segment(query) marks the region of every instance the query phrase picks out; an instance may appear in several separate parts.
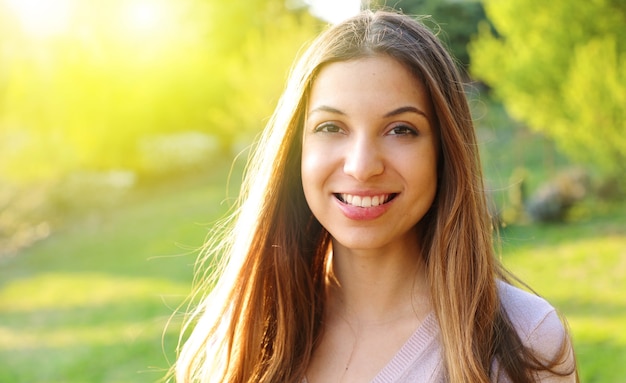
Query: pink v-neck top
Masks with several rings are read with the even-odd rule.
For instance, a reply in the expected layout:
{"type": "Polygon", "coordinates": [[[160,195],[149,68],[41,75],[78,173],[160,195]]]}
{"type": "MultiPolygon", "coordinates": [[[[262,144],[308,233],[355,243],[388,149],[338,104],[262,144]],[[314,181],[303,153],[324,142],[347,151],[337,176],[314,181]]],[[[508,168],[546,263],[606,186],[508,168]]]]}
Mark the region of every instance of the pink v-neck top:
{"type": "MultiPolygon", "coordinates": [[[[564,327],[554,308],[542,298],[502,282],[498,285],[501,301],[521,339],[527,347],[532,349],[537,357],[551,359],[559,352],[564,341],[569,344],[564,327]]],[[[440,330],[435,314],[431,312],[417,329],[396,354],[371,382],[372,383],[447,382],[446,373],[443,363],[442,354],[442,349],[439,338],[440,330]]],[[[575,373],[562,377],[544,371],[536,374],[536,382],[564,383],[576,382],[575,373]]],[[[494,362],[491,382],[505,383],[510,382],[504,371],[499,368],[498,361],[494,362]]],[[[574,356],[570,346],[569,358],[559,366],[559,370],[568,371],[573,369],[574,363],[574,356]]]]}

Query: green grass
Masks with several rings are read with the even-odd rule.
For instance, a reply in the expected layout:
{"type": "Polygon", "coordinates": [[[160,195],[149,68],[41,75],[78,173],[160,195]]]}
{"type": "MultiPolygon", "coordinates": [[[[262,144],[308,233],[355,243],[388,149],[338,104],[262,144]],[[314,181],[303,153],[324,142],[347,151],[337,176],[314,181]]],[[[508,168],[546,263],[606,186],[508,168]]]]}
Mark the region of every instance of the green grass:
{"type": "Polygon", "coordinates": [[[11,258],[0,259],[0,382],[28,383],[39,382],[153,382],[163,377],[175,355],[179,327],[175,318],[171,326],[165,326],[175,309],[189,292],[194,262],[211,222],[222,215],[228,206],[226,184],[228,166],[220,164],[215,174],[200,179],[175,181],[170,184],[137,192],[115,210],[87,216],[35,246],[11,258]]]}

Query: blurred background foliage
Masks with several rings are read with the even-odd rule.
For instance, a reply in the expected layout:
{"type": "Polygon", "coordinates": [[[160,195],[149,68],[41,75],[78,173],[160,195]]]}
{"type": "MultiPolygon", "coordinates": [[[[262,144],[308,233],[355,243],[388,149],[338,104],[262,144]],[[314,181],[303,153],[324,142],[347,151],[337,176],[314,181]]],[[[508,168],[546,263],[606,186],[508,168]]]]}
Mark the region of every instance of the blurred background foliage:
{"type": "Polygon", "coordinates": [[[310,15],[305,6],[289,9],[283,1],[265,0],[227,2],[198,0],[94,0],[89,2],[74,0],[0,0],[0,252],[11,252],[46,235],[69,215],[87,206],[109,206],[116,198],[140,183],[209,169],[217,157],[231,157],[249,143],[269,116],[282,88],[289,68],[300,47],[320,30],[322,22],[310,15]]]}
{"type": "Polygon", "coordinates": [[[141,173],[144,169],[141,141],[149,141],[156,135],[186,132],[203,132],[216,138],[221,150],[229,151],[237,140],[248,141],[259,129],[261,123],[270,113],[291,61],[298,49],[319,27],[306,11],[288,12],[282,2],[267,0],[226,2],[194,0],[96,0],[87,2],[74,0],[53,0],[46,2],[31,0],[2,0],[0,11],[1,72],[0,76],[0,175],[9,182],[26,182],[53,179],[74,171],[124,169],[141,173]]]}
{"type": "Polygon", "coordinates": [[[622,182],[626,173],[626,57],[626,3],[621,0],[570,1],[564,0],[546,2],[538,0],[486,0],[484,5],[491,24],[481,23],[480,32],[469,48],[474,78],[482,80],[492,87],[493,94],[502,101],[512,116],[549,137],[574,161],[592,165],[596,171],[615,177],[622,182]]]}

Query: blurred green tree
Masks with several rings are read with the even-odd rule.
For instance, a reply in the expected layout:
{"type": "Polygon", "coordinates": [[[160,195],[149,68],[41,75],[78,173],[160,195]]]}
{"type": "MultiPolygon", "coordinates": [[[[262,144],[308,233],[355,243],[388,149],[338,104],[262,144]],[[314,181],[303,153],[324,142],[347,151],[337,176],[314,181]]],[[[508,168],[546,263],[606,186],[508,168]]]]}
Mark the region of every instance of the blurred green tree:
{"type": "Polygon", "coordinates": [[[498,33],[493,33],[491,26],[483,25],[477,39],[470,44],[471,73],[492,87],[494,95],[502,100],[510,114],[532,128],[554,139],[559,147],[573,159],[591,164],[606,175],[623,175],[626,168],[626,4],[621,0],[572,1],[568,0],[555,0],[547,2],[539,0],[485,0],[486,14],[498,33]]]}
{"type": "Polygon", "coordinates": [[[222,1],[216,0],[97,0],[86,2],[77,0],[51,1],[51,6],[16,0],[0,0],[0,179],[31,180],[54,178],[75,170],[137,169],[139,161],[138,144],[143,138],[159,134],[194,131],[204,132],[218,137],[224,150],[229,150],[237,140],[248,140],[259,130],[282,89],[287,72],[294,56],[302,44],[319,29],[319,23],[304,10],[293,12],[287,9],[283,0],[222,1]]]}

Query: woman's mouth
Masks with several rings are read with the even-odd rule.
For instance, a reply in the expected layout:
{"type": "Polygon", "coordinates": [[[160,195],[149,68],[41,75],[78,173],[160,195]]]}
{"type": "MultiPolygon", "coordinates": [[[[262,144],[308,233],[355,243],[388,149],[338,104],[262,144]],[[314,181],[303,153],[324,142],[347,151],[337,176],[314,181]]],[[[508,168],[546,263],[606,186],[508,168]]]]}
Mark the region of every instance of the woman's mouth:
{"type": "Polygon", "coordinates": [[[367,196],[355,195],[344,193],[335,193],[334,196],[340,201],[345,204],[357,207],[366,208],[379,206],[387,203],[394,199],[397,195],[397,193],[383,194],[367,196]]]}

